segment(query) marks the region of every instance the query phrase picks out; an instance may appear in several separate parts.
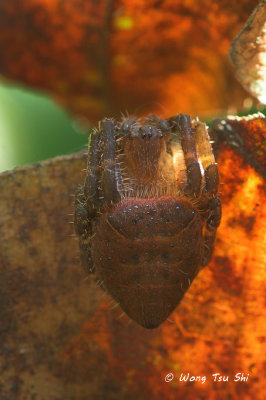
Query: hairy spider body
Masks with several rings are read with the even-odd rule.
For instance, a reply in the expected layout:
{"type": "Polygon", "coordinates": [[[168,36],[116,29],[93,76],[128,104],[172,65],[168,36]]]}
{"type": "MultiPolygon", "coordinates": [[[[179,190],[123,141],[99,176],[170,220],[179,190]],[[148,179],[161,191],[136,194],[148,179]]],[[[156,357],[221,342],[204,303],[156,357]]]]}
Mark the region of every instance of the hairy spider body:
{"type": "Polygon", "coordinates": [[[158,327],[170,314],[181,300],[201,267],[208,263],[212,255],[216,230],[220,222],[221,212],[220,200],[217,196],[218,180],[218,173],[205,125],[198,121],[191,121],[189,116],[182,114],[164,121],[152,116],[143,121],[131,118],[121,122],[115,122],[109,119],[102,121],[99,128],[92,136],[89,150],[88,167],[84,187],[79,187],[76,199],[75,228],[79,238],[82,262],[88,271],[94,272],[105,290],[118,302],[127,315],[144,327],[149,329],[158,327]]]}

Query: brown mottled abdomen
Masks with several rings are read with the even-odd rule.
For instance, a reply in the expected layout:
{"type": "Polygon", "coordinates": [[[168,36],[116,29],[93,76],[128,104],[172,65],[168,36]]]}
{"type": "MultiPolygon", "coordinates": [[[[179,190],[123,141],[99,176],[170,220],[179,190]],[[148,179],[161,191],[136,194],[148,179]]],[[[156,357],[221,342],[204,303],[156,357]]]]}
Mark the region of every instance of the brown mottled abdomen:
{"type": "Polygon", "coordinates": [[[99,219],[94,225],[94,236],[92,240],[92,257],[98,277],[103,280],[104,287],[120,305],[123,310],[134,320],[146,328],[154,328],[158,326],[165,320],[178,304],[197,273],[201,264],[203,243],[201,218],[189,200],[172,197],[152,199],[131,198],[125,199],[102,214],[99,219]]]}

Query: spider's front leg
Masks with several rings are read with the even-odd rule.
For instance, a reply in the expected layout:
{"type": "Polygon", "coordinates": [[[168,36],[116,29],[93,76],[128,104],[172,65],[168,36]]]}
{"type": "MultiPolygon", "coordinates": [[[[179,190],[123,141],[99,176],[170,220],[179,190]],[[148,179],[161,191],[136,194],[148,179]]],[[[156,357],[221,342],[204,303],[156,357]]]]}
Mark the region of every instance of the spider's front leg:
{"type": "Polygon", "coordinates": [[[80,254],[82,264],[87,272],[93,272],[94,269],[89,248],[88,244],[89,245],[92,232],[91,231],[91,221],[88,214],[86,197],[84,193],[84,188],[81,186],[79,186],[76,193],[75,210],[75,219],[74,221],[76,234],[79,236],[79,240],[80,254]]]}
{"type": "Polygon", "coordinates": [[[104,200],[105,203],[113,204],[118,202],[121,198],[118,188],[118,181],[120,177],[120,173],[118,170],[116,148],[115,125],[110,119],[106,119],[101,122],[102,133],[103,149],[103,155],[102,166],[103,170],[102,179],[102,185],[104,200]]]}
{"type": "Polygon", "coordinates": [[[216,196],[215,198],[210,201],[208,207],[210,211],[210,213],[207,219],[206,224],[204,240],[204,252],[202,262],[202,266],[206,266],[209,262],[211,258],[213,253],[216,234],[217,229],[220,224],[221,218],[221,204],[219,196],[216,196]]]}
{"type": "Polygon", "coordinates": [[[190,117],[183,114],[181,114],[167,120],[172,124],[172,130],[178,130],[180,134],[180,141],[184,156],[185,163],[187,168],[187,183],[184,189],[184,194],[190,198],[192,197],[197,198],[198,204],[205,221],[204,244],[202,263],[203,267],[208,264],[212,256],[216,234],[217,227],[219,226],[221,218],[221,204],[217,193],[219,182],[219,177],[218,170],[212,150],[209,137],[205,124],[200,122],[195,121],[192,123],[190,117]],[[204,172],[204,177],[202,175],[200,163],[204,172]]]}
{"type": "Polygon", "coordinates": [[[100,173],[100,148],[101,144],[99,132],[94,132],[91,136],[88,157],[88,162],[85,182],[84,187],[79,186],[76,193],[75,210],[75,230],[79,237],[79,243],[82,263],[87,272],[94,272],[94,268],[91,256],[90,248],[90,244],[92,233],[92,220],[96,217],[99,204],[99,187],[98,189],[100,173]]]}
{"type": "Polygon", "coordinates": [[[172,128],[174,131],[176,127],[180,134],[180,140],[186,166],[187,170],[187,183],[184,189],[185,196],[186,195],[198,196],[200,192],[201,186],[201,173],[194,136],[190,116],[183,114],[181,114],[167,120],[173,125],[172,128]]]}
{"type": "Polygon", "coordinates": [[[198,122],[195,127],[195,139],[199,155],[204,171],[204,185],[201,196],[201,202],[207,209],[207,217],[204,238],[204,249],[202,262],[202,266],[206,266],[209,262],[213,253],[216,234],[216,230],[220,224],[221,218],[221,204],[219,196],[217,194],[219,183],[219,175],[217,165],[213,153],[208,133],[205,124],[201,122],[198,122]]]}

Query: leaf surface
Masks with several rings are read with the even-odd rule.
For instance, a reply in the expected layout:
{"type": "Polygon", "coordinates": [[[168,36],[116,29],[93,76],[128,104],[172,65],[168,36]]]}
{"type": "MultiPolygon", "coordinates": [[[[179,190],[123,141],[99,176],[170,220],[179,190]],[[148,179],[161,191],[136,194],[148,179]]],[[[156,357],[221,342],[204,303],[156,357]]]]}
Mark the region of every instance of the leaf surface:
{"type": "Polygon", "coordinates": [[[182,112],[194,115],[208,116],[228,113],[226,109],[241,109],[246,95],[235,79],[228,58],[230,43],[257,4],[256,0],[237,0],[214,2],[210,0],[203,0],[196,2],[191,0],[165,1],[149,0],[144,2],[123,0],[87,0],[55,0],[3,0],[0,4],[0,55],[1,59],[0,72],[4,77],[50,93],[72,112],[84,115],[92,122],[109,115],[116,116],[126,112],[140,115],[151,112],[167,116],[182,112]]]}
{"type": "MultiPolygon", "coordinates": [[[[145,330],[121,315],[121,311],[97,286],[92,277],[86,280],[79,261],[77,241],[73,239],[72,213],[73,209],[73,194],[78,183],[84,178],[85,156],[81,154],[53,159],[43,163],[1,174],[0,237],[0,319],[1,323],[0,340],[0,371],[1,395],[3,399],[20,400],[38,396],[49,400],[66,399],[70,400],[143,398],[162,399],[185,399],[244,398],[265,399],[265,331],[266,325],[265,302],[265,239],[266,221],[265,182],[262,176],[228,145],[222,145],[218,159],[221,178],[221,197],[223,205],[223,217],[218,232],[213,261],[200,272],[179,307],[161,327],[151,331],[145,330]],[[206,384],[178,381],[182,372],[197,376],[206,376],[206,384]],[[214,383],[212,374],[219,373],[229,377],[229,382],[214,383]],[[250,375],[247,382],[234,382],[234,375],[239,372],[250,375]],[[168,372],[174,372],[174,380],[168,384],[163,380],[168,372]]],[[[251,118],[245,127],[264,126],[261,118],[251,118]]]]}
{"type": "Polygon", "coordinates": [[[231,45],[230,53],[230,57],[235,68],[237,78],[244,88],[257,98],[264,104],[266,104],[266,1],[262,0],[256,8],[244,26],[233,41],[231,45]]]}

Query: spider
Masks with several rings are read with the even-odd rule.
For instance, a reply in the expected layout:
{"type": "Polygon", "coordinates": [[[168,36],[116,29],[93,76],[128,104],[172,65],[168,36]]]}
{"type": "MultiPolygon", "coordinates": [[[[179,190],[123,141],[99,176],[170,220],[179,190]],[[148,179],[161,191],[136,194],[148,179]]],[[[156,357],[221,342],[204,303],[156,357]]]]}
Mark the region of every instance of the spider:
{"type": "Polygon", "coordinates": [[[163,323],[180,302],[200,269],[208,264],[213,253],[216,231],[221,219],[221,203],[217,195],[219,176],[205,123],[186,115],[180,114],[163,121],[154,115],[144,119],[126,118],[119,122],[111,119],[105,119],[99,123],[99,128],[91,135],[88,158],[88,164],[84,186],[78,188],[76,199],[75,227],[79,240],[82,263],[88,272],[94,273],[104,289],[117,301],[125,313],[136,322],[145,328],[152,329],[163,323]]]}

